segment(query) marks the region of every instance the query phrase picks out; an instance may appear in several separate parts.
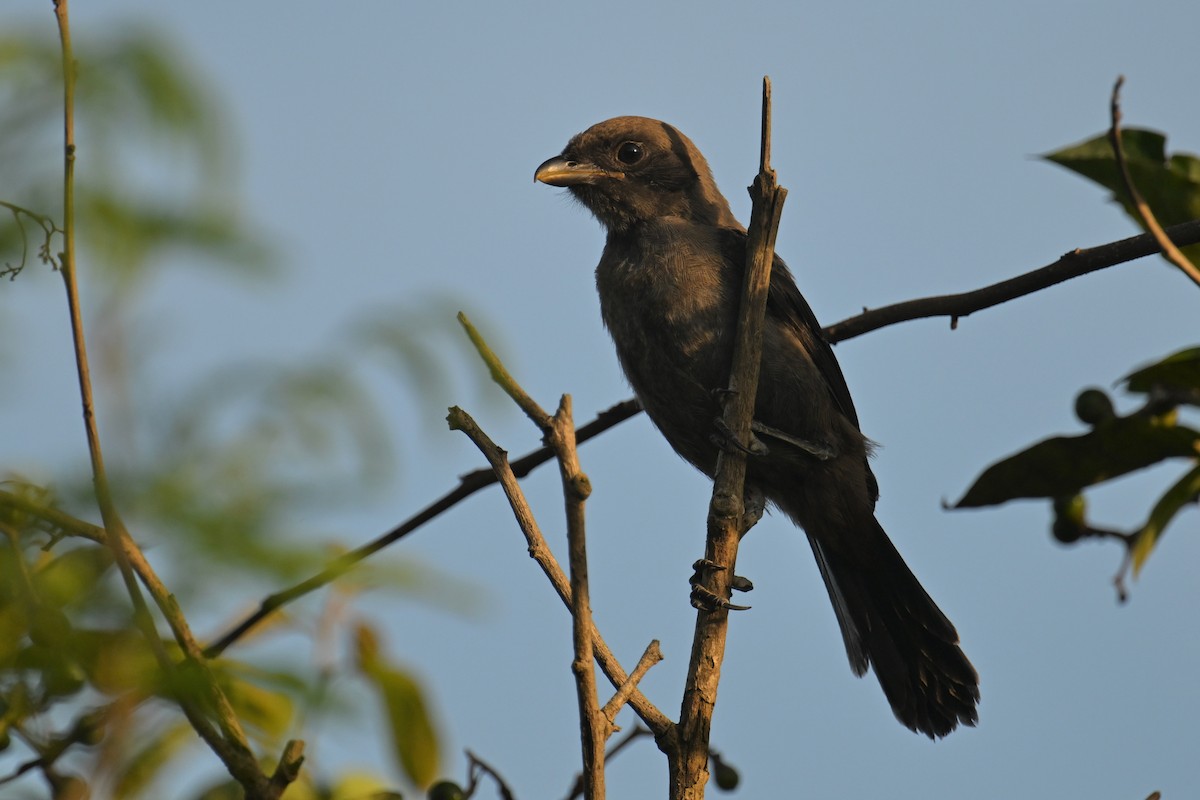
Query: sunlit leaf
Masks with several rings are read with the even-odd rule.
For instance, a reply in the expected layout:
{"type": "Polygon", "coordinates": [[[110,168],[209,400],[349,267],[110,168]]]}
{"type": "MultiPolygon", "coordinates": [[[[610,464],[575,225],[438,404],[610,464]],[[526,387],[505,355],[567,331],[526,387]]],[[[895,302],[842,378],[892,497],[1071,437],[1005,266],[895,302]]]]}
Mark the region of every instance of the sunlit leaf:
{"type": "MultiPolygon", "coordinates": [[[[1133,182],[1161,225],[1165,226],[1200,218],[1200,159],[1191,154],[1175,154],[1168,159],[1166,155],[1166,136],[1158,131],[1126,127],[1122,132],[1122,143],[1133,182]]],[[[1140,218],[1129,201],[1106,133],[1043,156],[1043,158],[1073,171],[1109,189],[1114,200],[1120,203],[1128,215],[1141,225],[1140,218]]],[[[1200,253],[1200,246],[1194,245],[1182,249],[1194,261],[1200,253]]]]}
{"type": "Polygon", "coordinates": [[[955,507],[962,508],[992,505],[1020,498],[1051,498],[1072,496],[1089,486],[1144,468],[1173,457],[1194,457],[1200,454],[1200,433],[1184,426],[1162,424],[1161,420],[1135,415],[1113,419],[1080,436],[1050,438],[990,466],[982,473],[955,507]]]}
{"type": "Polygon", "coordinates": [[[385,708],[395,756],[398,764],[412,782],[422,788],[437,778],[440,760],[438,740],[425,705],[423,693],[415,680],[409,675],[389,662],[380,647],[374,631],[366,625],[358,625],[356,629],[356,651],[359,670],[380,694],[385,708]]]}
{"type": "Polygon", "coordinates": [[[296,675],[282,671],[265,670],[254,665],[229,659],[221,659],[210,663],[211,669],[229,698],[239,718],[246,724],[260,731],[270,738],[281,739],[291,726],[296,716],[292,696],[302,694],[308,690],[307,684],[296,675]]]}
{"type": "Polygon", "coordinates": [[[126,692],[153,693],[163,692],[163,687],[158,662],[144,638],[136,630],[76,630],[73,636],[73,650],[83,666],[92,685],[98,690],[106,694],[115,695],[126,692]]]}
{"type": "Polygon", "coordinates": [[[1169,524],[1184,506],[1197,503],[1200,498],[1200,465],[1190,471],[1167,491],[1154,506],[1146,523],[1137,533],[1131,552],[1133,572],[1136,577],[1169,524]]]}
{"type": "Polygon", "coordinates": [[[1193,347],[1175,353],[1153,364],[1140,368],[1122,379],[1127,385],[1130,392],[1147,393],[1156,387],[1176,391],[1200,390],[1200,347],[1193,347]]]}
{"type": "Polygon", "coordinates": [[[88,597],[112,564],[113,554],[109,548],[97,545],[88,545],[68,550],[55,557],[37,571],[33,578],[36,592],[39,599],[55,607],[74,606],[88,597]]]}
{"type": "Polygon", "coordinates": [[[256,685],[246,680],[233,680],[223,686],[238,717],[243,723],[258,729],[271,737],[280,738],[287,732],[293,720],[293,705],[291,699],[282,693],[256,685]]]}

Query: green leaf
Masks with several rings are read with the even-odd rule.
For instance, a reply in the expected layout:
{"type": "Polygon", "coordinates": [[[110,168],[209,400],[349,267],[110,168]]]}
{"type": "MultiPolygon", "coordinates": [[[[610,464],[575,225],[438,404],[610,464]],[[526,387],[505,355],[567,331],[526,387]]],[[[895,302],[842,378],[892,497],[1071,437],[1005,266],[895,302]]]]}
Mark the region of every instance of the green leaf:
{"type": "MultiPolygon", "coordinates": [[[[1168,159],[1166,155],[1166,136],[1160,132],[1136,128],[1127,128],[1122,130],[1122,142],[1133,183],[1144,198],[1158,220],[1164,227],[1200,217],[1200,158],[1189,154],[1175,154],[1168,159]]],[[[1128,199],[1107,134],[1103,133],[1085,141],[1042,156],[1045,160],[1058,164],[1103,186],[1112,192],[1112,199],[1120,203],[1130,217],[1141,227],[1141,219],[1128,199]]],[[[1194,245],[1182,249],[1194,262],[1200,255],[1200,245],[1194,245]]]]}
{"type": "Polygon", "coordinates": [[[1192,347],[1173,354],[1153,364],[1140,368],[1121,380],[1127,384],[1128,391],[1146,394],[1156,387],[1172,391],[1200,390],[1200,347],[1192,347]]]}
{"type": "Polygon", "coordinates": [[[1134,415],[1113,419],[1080,436],[1051,438],[989,466],[976,480],[955,508],[977,507],[997,504],[1020,498],[1054,498],[1076,495],[1084,488],[1149,466],[1171,457],[1196,457],[1200,450],[1200,433],[1184,426],[1167,425],[1160,419],[1134,415]]]}
{"type": "Polygon", "coordinates": [[[1136,577],[1165,530],[1175,516],[1185,505],[1197,503],[1200,499],[1200,465],[1190,471],[1167,491],[1159,500],[1153,508],[1145,525],[1138,531],[1131,550],[1133,574],[1136,577]]]}
{"type": "Polygon", "coordinates": [[[369,626],[359,624],[356,629],[356,649],[359,670],[381,695],[387,714],[396,761],[409,779],[419,787],[427,787],[438,775],[440,758],[438,741],[419,685],[410,675],[390,663],[382,652],[375,633],[369,626]]]}
{"type": "Polygon", "coordinates": [[[112,550],[104,546],[88,545],[66,551],[40,568],[33,578],[36,594],[42,601],[57,608],[74,606],[88,597],[113,562],[112,550]]]}
{"type": "Polygon", "coordinates": [[[293,721],[293,705],[291,699],[281,692],[266,688],[246,680],[234,677],[231,670],[225,669],[219,676],[231,704],[240,720],[245,724],[261,731],[273,739],[279,739],[287,732],[293,721]]]}
{"type": "MultiPolygon", "coordinates": [[[[127,692],[154,694],[169,697],[158,662],[144,637],[134,628],[122,629],[77,629],[73,632],[69,652],[80,663],[93,687],[103,693],[113,696],[127,692]]],[[[163,644],[173,659],[178,656],[178,648],[173,642],[163,644]]]]}

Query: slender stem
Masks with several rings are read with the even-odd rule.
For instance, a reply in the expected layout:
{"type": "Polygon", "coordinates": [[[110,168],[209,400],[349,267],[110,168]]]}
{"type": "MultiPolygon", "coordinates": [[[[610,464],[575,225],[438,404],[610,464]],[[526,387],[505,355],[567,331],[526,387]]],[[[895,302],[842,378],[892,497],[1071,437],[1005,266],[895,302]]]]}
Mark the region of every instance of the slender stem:
{"type": "Polygon", "coordinates": [[[1200,270],[1180,250],[1165,233],[1149,206],[1138,190],[1131,174],[1122,143],[1120,124],[1121,119],[1120,100],[1120,91],[1124,81],[1124,76],[1118,76],[1112,91],[1110,103],[1110,122],[1109,139],[1121,177],[1131,204],[1137,212],[1148,232],[1152,234],[1161,247],[1165,257],[1195,283],[1200,287],[1200,270]]]}
{"type": "MultiPolygon", "coordinates": [[[[1147,233],[1089,248],[1078,248],[1068,252],[1052,264],[981,288],[956,294],[919,298],[869,310],[826,327],[825,335],[832,342],[841,342],[901,322],[933,317],[949,317],[953,328],[959,319],[974,313],[1036,292],[1083,275],[1161,252],[1161,246],[1151,234],[1147,233]]],[[[1166,232],[1172,240],[1182,246],[1200,243],[1200,219],[1169,226],[1166,232]]]]}
{"type": "Polygon", "coordinates": [[[548,430],[548,443],[554,448],[560,467],[567,523],[568,555],[572,601],[572,637],[575,657],[572,666],[576,684],[579,711],[585,800],[603,800],[605,793],[605,744],[612,731],[611,721],[600,711],[595,675],[592,633],[595,629],[591,613],[586,544],[585,505],[592,488],[578,461],[570,395],[564,395],[548,430]]]}
{"type": "MultiPolygon", "coordinates": [[[[468,414],[460,408],[452,407],[447,417],[451,430],[459,430],[468,436],[492,466],[528,545],[529,554],[544,572],[556,592],[569,611],[573,611],[573,600],[569,580],[546,543],[517,479],[508,463],[506,453],[496,445],[468,414]]],[[[660,741],[673,738],[674,723],[635,688],[629,695],[629,704],[660,741]]],[[[605,642],[598,629],[592,625],[593,652],[597,662],[614,687],[621,688],[631,679],[605,642]]]]}
{"type": "MultiPolygon", "coordinates": [[[[60,258],[68,305],[85,430],[91,466],[94,491],[106,534],[105,539],[112,552],[133,607],[134,621],[146,639],[160,667],[169,680],[178,672],[163,644],[130,562],[129,552],[138,551],[116,508],[105,468],[96,414],[76,272],[74,168],[76,159],[74,128],[74,105],[76,69],[71,42],[67,0],[53,0],[60,35],[64,88],[64,170],[63,251],[60,258]]],[[[282,793],[283,785],[276,792],[261,770],[229,701],[205,663],[197,643],[190,633],[173,599],[162,590],[167,600],[165,611],[174,622],[172,626],[196,675],[202,679],[221,733],[213,729],[206,714],[191,701],[179,699],[181,708],[197,732],[221,759],[233,777],[254,797],[272,797],[282,793]]],[[[288,771],[276,773],[281,781],[288,771]]]]}
{"type": "Polygon", "coordinates": [[[72,53],[67,0],[55,0],[54,6],[60,34],[64,88],[64,211],[63,251],[61,255],[61,269],[66,291],[83,417],[96,499],[107,534],[106,538],[133,604],[135,620],[146,637],[163,667],[169,669],[172,663],[163,648],[123,546],[124,527],[116,511],[106,473],[94,408],[92,385],[76,276],[74,182],[76,151],[74,136],[74,98],[76,78],[76,66],[72,53]]]}

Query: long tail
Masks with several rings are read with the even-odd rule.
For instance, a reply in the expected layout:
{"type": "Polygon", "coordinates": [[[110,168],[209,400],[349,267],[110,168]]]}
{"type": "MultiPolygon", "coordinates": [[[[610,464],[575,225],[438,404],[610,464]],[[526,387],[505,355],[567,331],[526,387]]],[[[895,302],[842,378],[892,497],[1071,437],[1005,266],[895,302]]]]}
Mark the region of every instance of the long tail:
{"type": "Polygon", "coordinates": [[[978,675],[960,647],[957,631],[917,580],[874,517],[868,523],[856,526],[852,547],[826,546],[823,541],[841,542],[821,536],[822,531],[811,531],[808,537],[835,610],[853,671],[861,677],[871,665],[897,718],[908,727],[932,738],[945,736],[960,724],[973,726],[978,719],[976,707],[980,697],[978,675]]]}

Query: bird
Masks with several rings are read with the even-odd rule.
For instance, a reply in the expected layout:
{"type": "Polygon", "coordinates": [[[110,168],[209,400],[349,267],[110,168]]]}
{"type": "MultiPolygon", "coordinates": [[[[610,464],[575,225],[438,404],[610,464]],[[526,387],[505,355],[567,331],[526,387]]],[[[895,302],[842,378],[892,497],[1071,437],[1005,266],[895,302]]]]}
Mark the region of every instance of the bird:
{"type": "MultiPolygon", "coordinates": [[[[783,261],[774,257],[763,331],[763,351],[752,426],[759,454],[748,456],[747,496],[761,496],[805,531],[835,613],[852,671],[861,678],[871,667],[898,721],[933,739],[978,722],[979,677],[960,645],[957,630],[918,581],[874,515],[879,486],[867,460],[873,445],[863,434],[845,378],[818,321],[783,261]]],[[[606,228],[606,241],[595,273],[602,319],[614,343],[618,360],[646,414],[680,456],[712,478],[722,443],[714,431],[729,374],[746,258],[747,234],[716,185],[705,158],[689,138],[672,125],[648,117],[622,116],[601,122],[572,137],[561,153],[543,162],[535,171],[535,181],[565,189],[606,228]]]]}

